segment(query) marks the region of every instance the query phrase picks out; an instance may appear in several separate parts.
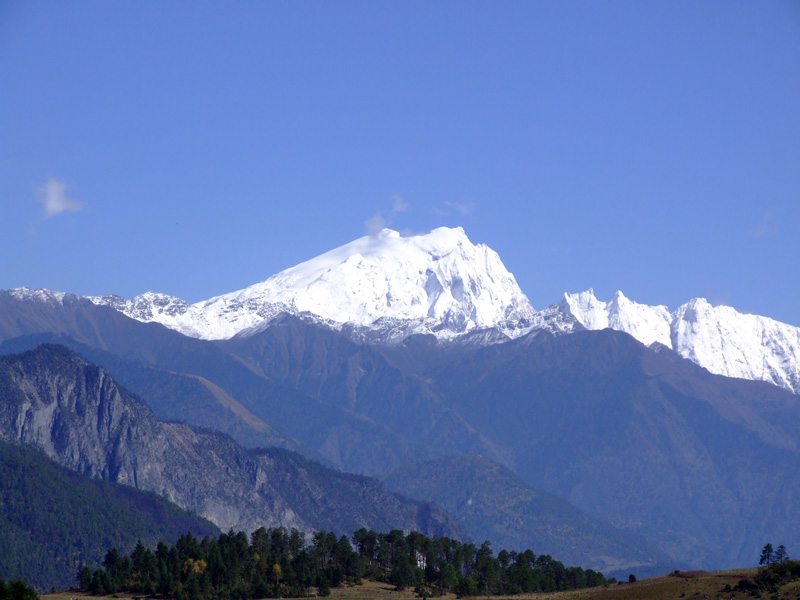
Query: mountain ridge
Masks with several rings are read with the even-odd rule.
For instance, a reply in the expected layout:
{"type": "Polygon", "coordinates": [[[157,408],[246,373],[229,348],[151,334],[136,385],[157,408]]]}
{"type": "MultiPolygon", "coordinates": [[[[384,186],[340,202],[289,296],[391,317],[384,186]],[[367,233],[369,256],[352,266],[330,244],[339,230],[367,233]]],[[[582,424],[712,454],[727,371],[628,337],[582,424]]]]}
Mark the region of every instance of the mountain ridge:
{"type": "Polygon", "coordinates": [[[429,335],[443,343],[465,343],[478,346],[506,342],[539,328],[562,335],[580,330],[609,328],[628,333],[645,345],[660,344],[716,374],[768,382],[800,394],[800,328],[765,317],[740,313],[731,307],[710,305],[704,298],[694,298],[671,312],[665,305],[649,306],[632,301],[618,291],[609,302],[597,300],[592,289],[578,293],[565,293],[560,301],[542,310],[535,310],[497,254],[484,244],[473,245],[462,228],[438,228],[427,234],[405,237],[389,229],[358,239],[285,270],[247,288],[191,304],[179,298],[150,291],[129,300],[114,295],[78,297],[62,292],[16,288],[7,292],[16,299],[32,303],[65,304],[79,299],[114,309],[137,321],[158,323],[193,338],[217,340],[254,335],[285,313],[343,332],[357,340],[372,343],[397,343],[416,335],[429,335]]]}
{"type": "Polygon", "coordinates": [[[728,305],[713,306],[704,298],[694,298],[671,313],[665,305],[651,306],[637,303],[626,298],[621,291],[617,291],[609,302],[599,301],[591,289],[577,294],[565,294],[563,299],[553,307],[560,312],[570,315],[586,329],[597,330],[608,328],[626,332],[647,346],[658,343],[716,374],[745,379],[766,381],[800,394],[800,327],[795,327],[763,316],[740,313],[728,305]]]}
{"type": "Polygon", "coordinates": [[[336,328],[346,324],[359,328],[378,329],[391,339],[425,332],[446,338],[477,329],[497,328],[511,332],[526,327],[534,315],[533,308],[495,252],[483,244],[473,245],[461,228],[450,229],[441,227],[425,235],[405,237],[390,229],[363,237],[285,270],[249,287],[193,304],[171,296],[148,292],[128,301],[114,296],[88,297],[95,303],[111,306],[138,320],[160,322],[187,335],[204,339],[227,339],[250,330],[256,330],[283,312],[297,315],[310,314],[336,328]]]}
{"type": "MultiPolygon", "coordinates": [[[[322,325],[287,315],[257,334],[215,342],[193,339],[154,323],[140,323],[110,308],[75,298],[37,310],[0,292],[0,337],[59,326],[58,330],[148,368],[203,377],[223,389],[285,439],[295,439],[341,469],[368,474],[387,473],[409,460],[429,459],[444,454],[483,455],[513,470],[530,486],[558,495],[596,518],[645,536],[675,560],[699,569],[740,563],[763,546],[763,537],[781,534],[789,544],[799,535],[794,500],[800,429],[799,397],[768,383],[720,377],[658,344],[649,348],[622,331],[578,329],[569,335],[555,335],[540,328],[507,343],[480,345],[438,342],[433,336],[412,336],[400,344],[367,345],[322,325]]],[[[187,391],[177,406],[188,406],[196,391],[187,391]]],[[[201,387],[193,377],[180,377],[196,389],[201,387]]],[[[143,396],[153,385],[140,387],[143,396]]]]}

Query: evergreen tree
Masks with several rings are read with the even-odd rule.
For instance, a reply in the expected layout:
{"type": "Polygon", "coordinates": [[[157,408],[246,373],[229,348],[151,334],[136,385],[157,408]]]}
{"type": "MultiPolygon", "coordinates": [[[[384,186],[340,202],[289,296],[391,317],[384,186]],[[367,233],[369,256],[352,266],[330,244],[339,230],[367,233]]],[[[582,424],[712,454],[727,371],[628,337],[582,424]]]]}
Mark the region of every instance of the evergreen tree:
{"type": "Polygon", "coordinates": [[[759,564],[768,566],[774,562],[774,553],[773,548],[771,543],[767,543],[762,550],[759,564]]]}
{"type": "Polygon", "coordinates": [[[93,571],[83,566],[78,574],[79,581],[94,595],[119,592],[172,595],[178,600],[250,600],[255,598],[308,596],[309,587],[317,585],[320,595],[330,595],[330,587],[359,581],[365,571],[378,580],[392,584],[399,590],[413,586],[419,595],[437,595],[454,591],[462,595],[545,592],[602,585],[607,581],[601,574],[575,567],[568,568],[546,555],[537,556],[530,550],[520,553],[502,551],[495,558],[488,541],[477,547],[446,538],[430,538],[415,532],[406,535],[397,529],[383,535],[361,529],[353,534],[354,548],[349,538],[322,531],[314,533],[308,548],[299,532],[261,528],[249,536],[231,531],[216,539],[208,537],[199,542],[189,534],[180,537],[174,548],[160,542],[154,552],[140,542],[127,557],[114,548],[105,553],[104,568],[93,571]]]}
{"type": "Polygon", "coordinates": [[[7,583],[5,579],[0,579],[0,600],[39,600],[39,596],[33,588],[21,580],[15,580],[7,583]]]}

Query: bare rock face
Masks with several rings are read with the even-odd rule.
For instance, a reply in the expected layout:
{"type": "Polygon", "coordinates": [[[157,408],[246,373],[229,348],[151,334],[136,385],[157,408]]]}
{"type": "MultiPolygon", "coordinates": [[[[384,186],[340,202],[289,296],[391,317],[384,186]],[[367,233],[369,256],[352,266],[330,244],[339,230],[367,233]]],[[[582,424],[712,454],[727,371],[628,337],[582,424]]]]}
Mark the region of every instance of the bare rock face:
{"type": "Polygon", "coordinates": [[[443,511],[393,495],[372,479],[339,473],[284,450],[247,451],[224,435],[198,432],[183,424],[159,422],[147,407],[116,384],[108,373],[60,346],[42,346],[36,351],[0,358],[0,438],[38,447],[56,462],[85,474],[155,492],[227,529],[251,531],[259,527],[295,527],[303,531],[326,529],[348,534],[359,527],[413,529],[432,535],[464,536],[457,524],[443,511]]]}

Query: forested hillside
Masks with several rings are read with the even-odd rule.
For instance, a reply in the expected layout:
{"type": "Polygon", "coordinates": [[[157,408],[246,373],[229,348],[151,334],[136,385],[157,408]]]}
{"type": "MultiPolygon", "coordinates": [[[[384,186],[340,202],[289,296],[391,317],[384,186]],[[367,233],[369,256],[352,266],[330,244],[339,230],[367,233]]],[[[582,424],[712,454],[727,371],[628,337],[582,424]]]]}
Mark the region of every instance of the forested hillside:
{"type": "Polygon", "coordinates": [[[107,549],[113,545],[129,552],[140,538],[150,545],[162,539],[172,543],[188,531],[198,536],[215,535],[220,531],[212,523],[188,513],[155,494],[97,479],[92,479],[54,464],[41,452],[33,448],[11,444],[0,440],[0,565],[0,578],[12,579],[21,578],[41,590],[48,590],[54,586],[61,589],[74,585],[76,568],[83,564],[99,566],[107,549]]]}

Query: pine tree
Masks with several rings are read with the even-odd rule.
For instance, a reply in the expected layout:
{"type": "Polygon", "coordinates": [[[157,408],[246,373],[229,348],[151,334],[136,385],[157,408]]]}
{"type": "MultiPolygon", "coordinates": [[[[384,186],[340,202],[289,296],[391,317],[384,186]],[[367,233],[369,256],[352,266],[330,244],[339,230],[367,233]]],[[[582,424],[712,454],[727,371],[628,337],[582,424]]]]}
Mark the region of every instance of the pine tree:
{"type": "Polygon", "coordinates": [[[774,562],[774,553],[773,548],[771,543],[767,543],[762,550],[759,564],[769,566],[774,562]]]}

